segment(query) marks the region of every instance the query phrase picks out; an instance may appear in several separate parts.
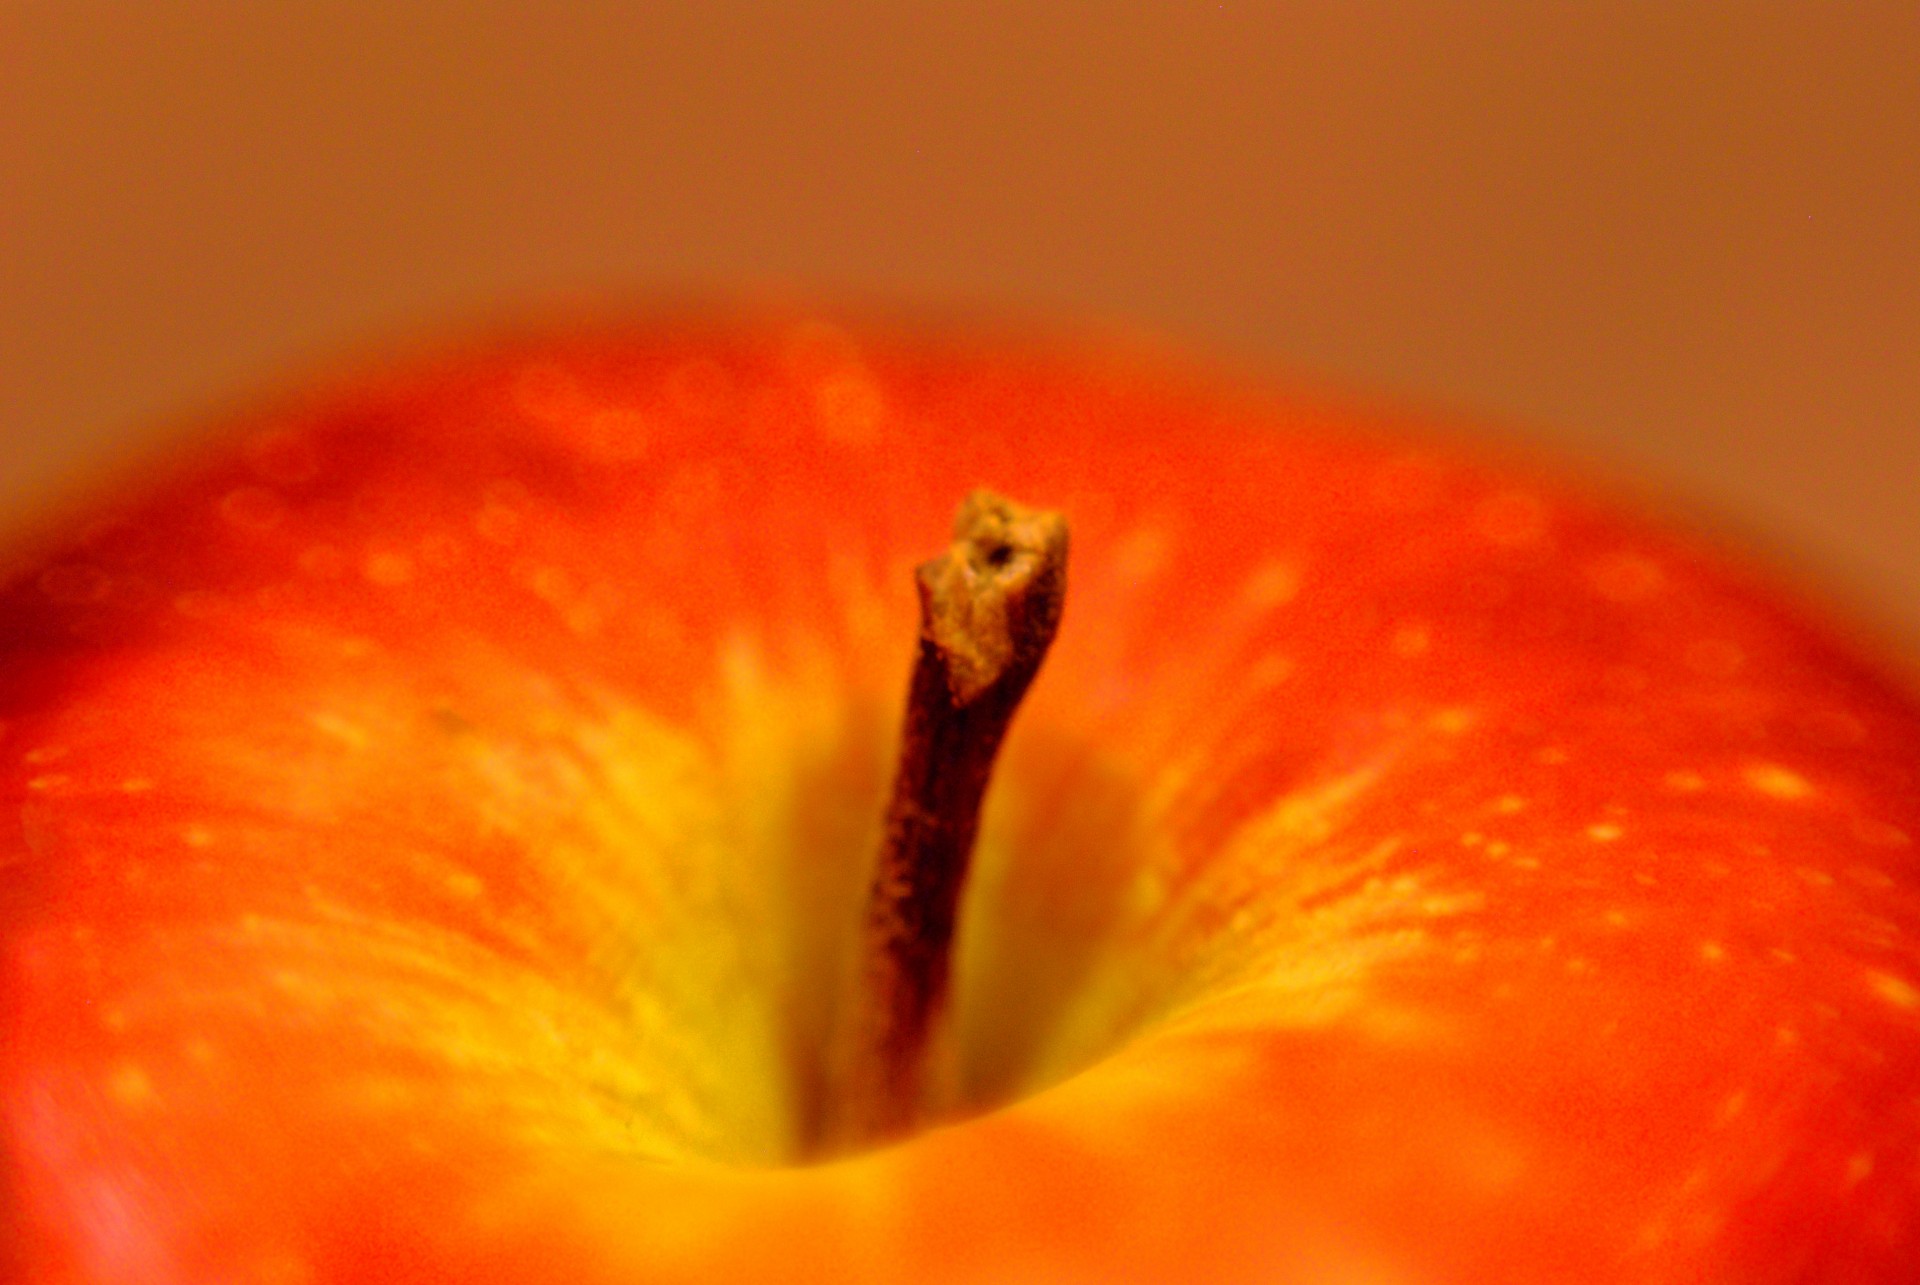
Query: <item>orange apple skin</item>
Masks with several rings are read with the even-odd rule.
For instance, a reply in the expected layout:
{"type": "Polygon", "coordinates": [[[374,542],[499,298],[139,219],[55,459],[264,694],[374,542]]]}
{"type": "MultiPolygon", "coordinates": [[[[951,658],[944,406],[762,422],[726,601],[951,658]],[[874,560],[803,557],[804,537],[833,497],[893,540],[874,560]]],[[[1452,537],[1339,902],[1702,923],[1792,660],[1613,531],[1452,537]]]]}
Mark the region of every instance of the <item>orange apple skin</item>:
{"type": "Polygon", "coordinates": [[[1,1271],[26,1282],[749,1281],[1910,1282],[1920,1277],[1920,718],[1911,699],[1753,577],[1566,486],[1327,409],[1250,396],[1084,352],[848,333],[815,323],[682,321],[502,340],[289,397],[229,425],[191,462],[101,508],[11,576],[0,598],[1,1271]],[[783,1166],[819,1093],[832,935],[805,922],[857,883],[914,636],[911,564],[940,547],[954,502],[977,485],[1066,512],[1075,541],[1066,623],[1010,739],[986,830],[1007,864],[984,866],[957,977],[953,1120],[899,1146],[826,1164],[783,1166]]]}

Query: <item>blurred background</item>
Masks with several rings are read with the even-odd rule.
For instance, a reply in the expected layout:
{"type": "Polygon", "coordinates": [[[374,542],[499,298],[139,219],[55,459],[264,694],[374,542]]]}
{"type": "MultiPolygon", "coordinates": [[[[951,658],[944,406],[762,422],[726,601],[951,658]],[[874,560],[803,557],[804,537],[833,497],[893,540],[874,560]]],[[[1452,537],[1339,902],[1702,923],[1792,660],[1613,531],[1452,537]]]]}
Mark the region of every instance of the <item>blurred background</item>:
{"type": "Polygon", "coordinates": [[[1489,422],[1512,442],[1583,457],[1608,477],[1717,522],[1839,600],[1908,657],[1920,656],[1920,7],[1911,3],[1067,3],[526,3],[0,0],[0,529],[168,423],[370,342],[511,309],[708,288],[865,296],[1143,329],[1252,371],[1283,372],[1489,422]]]}

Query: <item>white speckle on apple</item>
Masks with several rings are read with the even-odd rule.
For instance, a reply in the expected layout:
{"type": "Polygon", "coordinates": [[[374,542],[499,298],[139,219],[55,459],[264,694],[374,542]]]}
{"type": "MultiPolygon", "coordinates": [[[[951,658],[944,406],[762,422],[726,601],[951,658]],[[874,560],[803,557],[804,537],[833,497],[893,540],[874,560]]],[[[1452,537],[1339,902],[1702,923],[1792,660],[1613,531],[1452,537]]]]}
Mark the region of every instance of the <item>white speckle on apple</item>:
{"type": "Polygon", "coordinates": [[[1273,610],[1291,603],[1298,595],[1303,579],[1303,570],[1296,563],[1275,559],[1264,562],[1249,575],[1242,590],[1242,600],[1248,608],[1257,611],[1273,610]]]}
{"type": "Polygon", "coordinates": [[[1687,794],[1699,793],[1707,789],[1707,781],[1700,773],[1689,770],[1675,770],[1667,773],[1663,778],[1665,788],[1676,793],[1687,794]]]}
{"type": "Polygon", "coordinates": [[[1390,642],[1390,649],[1394,655],[1403,659],[1415,659],[1424,655],[1431,646],[1431,635],[1428,626],[1421,622],[1409,622],[1397,628],[1390,642]]]}
{"type": "Polygon", "coordinates": [[[309,721],[315,729],[356,751],[364,751],[372,745],[372,739],[364,727],[341,715],[330,711],[323,711],[312,714],[309,721]]]}
{"type": "Polygon", "coordinates": [[[1744,651],[1736,645],[1722,639],[1704,639],[1691,644],[1685,652],[1684,660],[1687,667],[1704,677],[1719,679],[1731,678],[1740,671],[1746,660],[1744,651]]]}
{"type": "Polygon", "coordinates": [[[116,1067],[107,1078],[105,1087],[110,1098],[121,1107],[132,1109],[148,1106],[157,1099],[156,1091],[146,1071],[136,1063],[126,1062],[116,1067]]]}
{"type": "Polygon", "coordinates": [[[598,410],[586,418],[583,428],[583,436],[587,448],[596,459],[613,464],[633,463],[645,457],[651,438],[650,427],[646,416],[635,407],[617,406],[598,410]]]}
{"type": "Polygon", "coordinates": [[[453,871],[447,875],[445,883],[449,893],[462,900],[476,900],[485,892],[485,883],[480,877],[468,871],[453,871]]]}
{"type": "Polygon", "coordinates": [[[1744,773],[1744,779],[1751,788],[1761,793],[1780,800],[1793,801],[1806,799],[1815,793],[1814,787],[1803,776],[1779,764],[1761,763],[1750,766],[1744,773]]]}
{"type": "Polygon", "coordinates": [[[1263,654],[1250,668],[1242,687],[1248,696],[1256,696],[1277,688],[1295,673],[1296,665],[1290,657],[1277,653],[1263,654]]]}
{"type": "Polygon", "coordinates": [[[1856,746],[1865,742],[1868,734],[1866,726],[1860,719],[1843,709],[1829,708],[1809,712],[1801,720],[1802,727],[1813,740],[1822,745],[1837,748],[1856,746]]]}
{"type": "Polygon", "coordinates": [[[573,582],[564,568],[548,565],[518,564],[515,568],[515,575],[534,595],[550,605],[561,606],[573,597],[573,582]]]}
{"type": "Polygon", "coordinates": [[[1847,868],[1845,874],[1848,880],[1859,886],[1877,891],[1881,891],[1892,887],[1895,881],[1887,872],[1876,867],[1856,864],[1847,868]]]}
{"type": "Polygon", "coordinates": [[[414,578],[414,567],[411,559],[403,554],[387,551],[370,553],[361,567],[367,581],[382,587],[395,588],[409,584],[414,578]]]}
{"type": "Polygon", "coordinates": [[[1872,1174],[1875,1166],[1875,1158],[1871,1152],[1861,1151],[1849,1157],[1843,1179],[1843,1189],[1850,1189],[1862,1182],[1872,1174]]]}
{"type": "Polygon", "coordinates": [[[271,972],[268,981],[281,996],[316,1010],[331,1008],[338,998],[334,988],[319,979],[293,969],[281,969],[271,972]]]}
{"type": "Polygon", "coordinates": [[[1658,563],[1640,554],[1629,552],[1622,552],[1602,558],[1590,566],[1588,573],[1589,582],[1597,594],[1613,602],[1624,604],[1642,601],[1659,592],[1665,586],[1665,573],[1658,563]]]}
{"type": "Polygon", "coordinates": [[[507,505],[490,501],[478,511],[473,520],[474,529],[478,535],[492,543],[500,545],[510,545],[518,538],[522,518],[517,510],[507,505]]]}
{"type": "Polygon", "coordinates": [[[1910,836],[1898,827],[1874,819],[1861,817],[1855,818],[1850,827],[1852,835],[1861,842],[1875,847],[1902,848],[1909,846],[1911,842],[1910,836]]]}
{"type": "Polygon", "coordinates": [[[1703,962],[1710,964],[1721,964],[1727,959],[1727,951],[1724,945],[1717,941],[1709,939],[1701,942],[1699,948],[1699,955],[1703,962]]]}
{"type": "Polygon", "coordinates": [[[1880,999],[1896,1008],[1904,1010],[1920,1010],[1920,989],[1904,978],[1888,973],[1875,970],[1869,973],[1868,981],[1871,989],[1880,999]]]}
{"type": "Polygon", "coordinates": [[[174,609],[181,615],[190,619],[201,620],[212,618],[220,613],[224,602],[217,595],[202,591],[189,591],[177,595],[173,601],[174,609]]]}
{"type": "Polygon", "coordinates": [[[1585,832],[1587,837],[1594,842],[1603,843],[1615,842],[1621,838],[1624,832],[1620,826],[1610,823],[1597,823],[1587,827],[1585,832]]]}
{"type": "Polygon", "coordinates": [[[1120,542],[1113,555],[1114,570],[1122,582],[1131,587],[1139,587],[1159,576],[1166,569],[1171,557],[1170,541],[1164,532],[1154,528],[1139,528],[1130,533],[1120,542]]]}
{"type": "Polygon", "coordinates": [[[829,440],[848,445],[868,446],[878,439],[885,419],[885,402],[880,389],[865,372],[856,367],[841,370],[821,381],[815,391],[816,422],[821,434],[829,440]]]}

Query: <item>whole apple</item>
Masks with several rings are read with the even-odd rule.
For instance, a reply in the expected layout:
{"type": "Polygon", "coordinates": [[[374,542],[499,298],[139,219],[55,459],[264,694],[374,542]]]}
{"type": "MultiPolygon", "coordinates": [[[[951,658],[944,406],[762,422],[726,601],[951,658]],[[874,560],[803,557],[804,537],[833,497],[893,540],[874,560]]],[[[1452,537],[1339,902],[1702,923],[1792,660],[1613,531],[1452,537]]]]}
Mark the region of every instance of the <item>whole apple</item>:
{"type": "Polygon", "coordinates": [[[0,597],[0,1277],[65,1285],[313,1285],[337,1282],[1758,1282],[1912,1283],[1920,1263],[1920,708],[1836,633],[1747,571],[1524,466],[1488,465],[1409,426],[1221,386],[1094,347],[712,315],[489,339],[273,400],[16,557],[0,597]],[[943,546],[955,503],[979,486],[1058,511],[1072,527],[1071,585],[1054,647],[1008,734],[979,823],[928,1058],[889,1146],[848,1141],[842,1030],[919,633],[913,566],[943,546]]]}

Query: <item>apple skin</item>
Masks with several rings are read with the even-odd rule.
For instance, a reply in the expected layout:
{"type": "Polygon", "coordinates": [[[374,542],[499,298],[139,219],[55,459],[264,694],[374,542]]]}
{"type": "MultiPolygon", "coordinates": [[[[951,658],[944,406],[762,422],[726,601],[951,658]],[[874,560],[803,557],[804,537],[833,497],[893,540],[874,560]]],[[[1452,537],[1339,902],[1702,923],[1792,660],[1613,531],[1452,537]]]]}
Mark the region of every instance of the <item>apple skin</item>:
{"type": "Polygon", "coordinates": [[[0,597],[1,1275],[32,1282],[765,1281],[1913,1282],[1920,1273],[1920,715],[1909,697],[1761,581],[1560,482],[1338,410],[1251,396],[1086,349],[847,332],[813,322],[683,318],[494,340],[283,398],[215,432],[193,458],[86,514],[16,567],[0,597]],[[1075,540],[1066,622],[1002,759],[962,927],[941,1126],[883,1151],[796,1167],[826,1082],[820,1051],[879,811],[914,631],[910,565],[940,547],[954,502],[977,485],[1067,512],[1075,540]]]}

